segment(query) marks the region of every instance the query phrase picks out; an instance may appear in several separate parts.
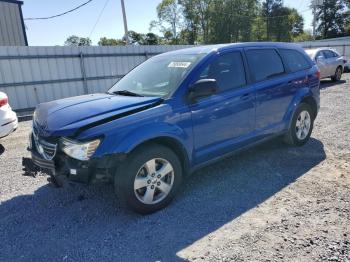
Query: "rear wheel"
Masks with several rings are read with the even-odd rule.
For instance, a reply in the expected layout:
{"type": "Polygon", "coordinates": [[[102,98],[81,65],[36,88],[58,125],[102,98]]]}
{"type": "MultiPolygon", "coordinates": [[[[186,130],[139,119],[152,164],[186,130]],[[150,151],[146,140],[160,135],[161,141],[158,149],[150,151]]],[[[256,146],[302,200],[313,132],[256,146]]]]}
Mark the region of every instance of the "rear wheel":
{"type": "Polygon", "coordinates": [[[341,80],[342,75],[343,71],[341,66],[339,66],[336,70],[334,75],[331,77],[332,81],[336,82],[341,80]]]}
{"type": "Polygon", "coordinates": [[[288,144],[296,146],[301,146],[305,144],[309,139],[311,135],[313,127],[314,119],[314,114],[311,108],[311,106],[305,103],[301,103],[296,110],[293,116],[292,121],[290,128],[286,134],[284,138],[285,142],[288,144]]]}
{"type": "Polygon", "coordinates": [[[182,181],[182,170],[180,162],[178,158],[174,152],[168,148],[157,144],[141,147],[130,155],[119,169],[115,178],[115,190],[120,200],[137,212],[143,214],[152,213],[163,208],[169,204],[176,194],[182,181]]]}

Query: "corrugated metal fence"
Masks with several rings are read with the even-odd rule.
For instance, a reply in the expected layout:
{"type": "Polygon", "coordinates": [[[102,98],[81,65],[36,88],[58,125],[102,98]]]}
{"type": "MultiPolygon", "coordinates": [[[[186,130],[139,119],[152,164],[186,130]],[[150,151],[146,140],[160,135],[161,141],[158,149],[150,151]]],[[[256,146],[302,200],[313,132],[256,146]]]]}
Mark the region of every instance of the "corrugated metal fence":
{"type": "MultiPolygon", "coordinates": [[[[39,103],[50,101],[57,99],[90,93],[104,92],[123,76],[133,68],[150,57],[154,55],[169,51],[190,47],[191,46],[138,46],[116,47],[0,47],[0,91],[4,91],[8,94],[11,105],[16,111],[27,111],[31,110],[39,103]]],[[[350,58],[350,40],[345,41],[313,42],[298,43],[305,48],[328,47],[332,47],[337,50],[340,54],[350,58]]]]}
{"type": "Polygon", "coordinates": [[[350,38],[344,38],[346,37],[332,40],[313,41],[305,42],[298,43],[300,44],[305,48],[310,48],[329,47],[335,49],[338,53],[348,58],[350,58],[350,38]]]}
{"type": "Polygon", "coordinates": [[[133,68],[150,57],[154,55],[173,50],[185,48],[190,46],[128,46],[126,47],[0,47],[0,90],[8,94],[11,105],[16,111],[27,110],[31,110],[39,103],[67,97],[91,93],[104,92],[123,76],[133,68]]]}

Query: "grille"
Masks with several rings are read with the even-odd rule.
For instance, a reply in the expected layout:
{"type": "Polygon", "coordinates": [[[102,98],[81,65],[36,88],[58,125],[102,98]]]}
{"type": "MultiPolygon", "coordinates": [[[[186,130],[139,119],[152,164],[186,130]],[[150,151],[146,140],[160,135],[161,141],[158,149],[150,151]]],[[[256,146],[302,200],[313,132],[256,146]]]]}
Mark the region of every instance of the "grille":
{"type": "Polygon", "coordinates": [[[55,157],[57,148],[57,144],[53,144],[46,141],[40,138],[35,131],[35,129],[33,129],[33,136],[35,144],[36,149],[41,156],[45,158],[44,159],[48,160],[52,160],[55,157]]]}

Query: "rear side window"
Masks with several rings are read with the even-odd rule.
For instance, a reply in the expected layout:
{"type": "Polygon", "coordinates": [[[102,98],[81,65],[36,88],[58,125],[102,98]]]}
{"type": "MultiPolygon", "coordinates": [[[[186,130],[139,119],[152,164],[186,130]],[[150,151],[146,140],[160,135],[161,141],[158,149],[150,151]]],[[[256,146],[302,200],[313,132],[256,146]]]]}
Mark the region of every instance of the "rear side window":
{"type": "Polygon", "coordinates": [[[280,52],[283,59],[290,70],[291,72],[295,72],[308,69],[311,67],[307,59],[299,52],[295,50],[285,49],[280,49],[280,52]]]}
{"type": "Polygon", "coordinates": [[[200,75],[200,79],[216,79],[220,92],[244,86],[246,83],[245,71],[243,62],[242,57],[240,52],[232,52],[219,56],[216,60],[212,62],[202,71],[200,75]]]}
{"type": "Polygon", "coordinates": [[[256,82],[261,81],[272,78],[279,75],[283,74],[285,72],[283,64],[281,59],[277,52],[273,49],[263,49],[259,50],[258,49],[254,50],[247,50],[246,53],[250,69],[256,82]]]}
{"type": "Polygon", "coordinates": [[[324,50],[323,52],[325,56],[325,58],[331,58],[338,57],[338,56],[335,52],[328,50],[324,50]]]}

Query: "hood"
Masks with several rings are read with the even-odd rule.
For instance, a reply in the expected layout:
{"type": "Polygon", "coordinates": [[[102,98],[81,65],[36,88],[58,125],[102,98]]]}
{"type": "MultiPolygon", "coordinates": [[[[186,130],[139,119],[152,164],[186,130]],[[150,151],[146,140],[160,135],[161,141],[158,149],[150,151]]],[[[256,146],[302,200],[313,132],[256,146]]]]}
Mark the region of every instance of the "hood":
{"type": "Polygon", "coordinates": [[[122,115],[123,116],[129,112],[131,113],[159,103],[162,99],[158,97],[138,97],[124,96],[105,94],[91,94],[63,99],[41,104],[37,106],[34,116],[34,125],[41,136],[72,136],[77,130],[96,123],[102,123],[106,121],[110,121],[122,115]]]}

